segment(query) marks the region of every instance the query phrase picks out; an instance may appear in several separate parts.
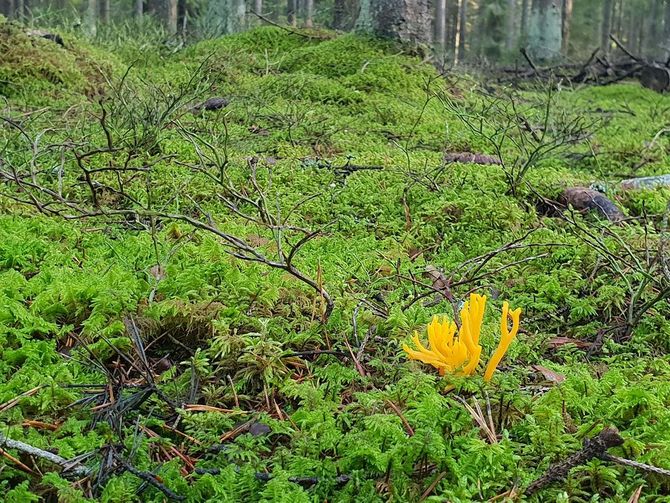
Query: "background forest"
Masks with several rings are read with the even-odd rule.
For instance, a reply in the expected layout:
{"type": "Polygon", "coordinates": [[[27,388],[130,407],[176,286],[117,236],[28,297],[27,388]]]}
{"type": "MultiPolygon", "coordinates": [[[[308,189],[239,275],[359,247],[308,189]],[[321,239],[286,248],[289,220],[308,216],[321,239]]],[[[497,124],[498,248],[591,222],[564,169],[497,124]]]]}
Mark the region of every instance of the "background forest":
{"type": "Polygon", "coordinates": [[[613,34],[636,54],[664,60],[670,56],[670,3],[665,0],[330,0],[2,0],[1,14],[36,24],[45,23],[52,25],[58,20],[92,34],[110,23],[141,22],[144,16],[160,22],[167,35],[186,40],[198,40],[241,31],[256,26],[262,22],[256,14],[294,26],[309,27],[316,25],[338,30],[373,30],[370,11],[410,9],[418,19],[415,38],[433,47],[446,64],[463,63],[484,63],[498,65],[517,60],[520,47],[529,47],[543,58],[584,59],[599,46],[607,54],[613,46],[608,34],[613,34]]]}

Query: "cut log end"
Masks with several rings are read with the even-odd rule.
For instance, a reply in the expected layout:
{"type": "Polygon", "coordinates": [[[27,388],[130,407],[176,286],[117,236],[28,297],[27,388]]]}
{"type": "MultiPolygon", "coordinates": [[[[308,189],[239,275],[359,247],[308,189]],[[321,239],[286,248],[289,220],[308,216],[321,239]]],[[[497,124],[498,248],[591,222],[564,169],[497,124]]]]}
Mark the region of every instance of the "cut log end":
{"type": "Polygon", "coordinates": [[[646,88],[651,89],[657,92],[665,92],[670,90],[670,71],[668,68],[657,65],[646,65],[641,71],[639,79],[641,84],[646,88]]]}

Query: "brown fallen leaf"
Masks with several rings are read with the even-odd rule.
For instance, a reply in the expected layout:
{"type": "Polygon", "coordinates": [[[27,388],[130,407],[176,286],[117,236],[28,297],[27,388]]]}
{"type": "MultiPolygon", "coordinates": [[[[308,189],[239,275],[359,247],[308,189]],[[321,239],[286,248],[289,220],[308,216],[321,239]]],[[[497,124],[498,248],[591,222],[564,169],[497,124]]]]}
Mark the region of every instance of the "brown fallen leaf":
{"type": "Polygon", "coordinates": [[[565,375],[556,372],[550,369],[540,365],[532,365],[532,368],[536,371],[542,374],[544,378],[548,381],[553,382],[558,384],[562,382],[566,379],[565,375]]]}
{"type": "Polygon", "coordinates": [[[551,348],[555,348],[570,344],[574,344],[577,348],[587,348],[591,346],[591,343],[577,339],[566,337],[562,337],[558,336],[548,340],[547,345],[551,348]]]}
{"type": "Polygon", "coordinates": [[[445,274],[435,266],[428,264],[425,269],[425,274],[429,277],[432,282],[432,286],[438,291],[450,294],[449,281],[445,274]]]}
{"type": "Polygon", "coordinates": [[[24,420],[21,426],[52,431],[56,431],[60,425],[57,424],[52,424],[40,421],[34,420],[24,420]]]}

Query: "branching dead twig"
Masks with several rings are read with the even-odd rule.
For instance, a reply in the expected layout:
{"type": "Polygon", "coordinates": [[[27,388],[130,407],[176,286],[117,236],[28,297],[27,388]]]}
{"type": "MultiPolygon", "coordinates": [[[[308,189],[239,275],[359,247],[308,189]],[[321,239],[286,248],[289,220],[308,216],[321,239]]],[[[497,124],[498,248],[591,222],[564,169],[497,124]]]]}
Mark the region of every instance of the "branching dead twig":
{"type": "Polygon", "coordinates": [[[165,221],[180,221],[217,236],[227,254],[241,260],[258,263],[286,272],[315,291],[322,301],[321,318],[325,323],[334,309],[334,302],[320,278],[311,277],[296,263],[297,254],[308,244],[322,234],[325,226],[315,229],[306,229],[290,224],[288,220],[300,207],[321,194],[311,195],[298,202],[284,216],[278,204],[276,211],[271,208],[266,191],[259,177],[259,159],[254,157],[247,160],[250,187],[243,182],[234,184],[228,174],[227,129],[224,118],[224,135],[216,141],[208,141],[195,132],[184,127],[173,117],[186,96],[174,97],[166,96],[158,111],[137,111],[128,104],[128,96],[119,90],[113,95],[111,104],[100,104],[102,111],[97,119],[104,138],[104,145],[96,146],[67,141],[47,148],[57,150],[71,162],[63,160],[56,180],[48,167],[41,166],[40,135],[33,139],[24,126],[10,119],[3,121],[29,143],[33,155],[26,160],[21,157],[0,159],[0,179],[5,188],[0,194],[21,204],[33,206],[41,213],[70,220],[98,218],[113,223],[121,222],[151,230],[154,237],[156,226],[165,221]],[[194,176],[203,176],[218,187],[217,195],[233,214],[270,233],[276,246],[275,257],[261,245],[253,245],[243,237],[226,232],[219,227],[204,202],[186,194],[185,198],[194,207],[170,212],[175,199],[184,196],[178,188],[167,200],[154,181],[155,166],[169,158],[159,154],[140,162],[138,151],[156,147],[160,152],[160,140],[164,128],[173,123],[193,147],[198,160],[195,165],[181,164],[190,167],[194,176]],[[124,157],[124,161],[117,165],[115,159],[124,157]],[[70,173],[69,166],[75,167],[76,173],[70,173]],[[128,116],[115,117],[114,113],[128,116]]]}

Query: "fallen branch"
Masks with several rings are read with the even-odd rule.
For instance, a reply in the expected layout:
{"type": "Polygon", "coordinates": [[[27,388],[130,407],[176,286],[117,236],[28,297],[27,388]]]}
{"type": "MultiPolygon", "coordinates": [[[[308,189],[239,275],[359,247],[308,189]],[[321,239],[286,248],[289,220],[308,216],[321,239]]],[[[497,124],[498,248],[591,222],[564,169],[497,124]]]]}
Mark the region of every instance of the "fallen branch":
{"type": "Polygon", "coordinates": [[[585,439],[583,449],[564,460],[551,465],[543,476],[531,483],[525,491],[525,495],[529,496],[554,483],[564,480],[572,468],[579,466],[594,458],[600,458],[605,459],[606,452],[609,448],[621,445],[624,441],[616,428],[605,428],[595,437],[591,439],[585,439]]]}

